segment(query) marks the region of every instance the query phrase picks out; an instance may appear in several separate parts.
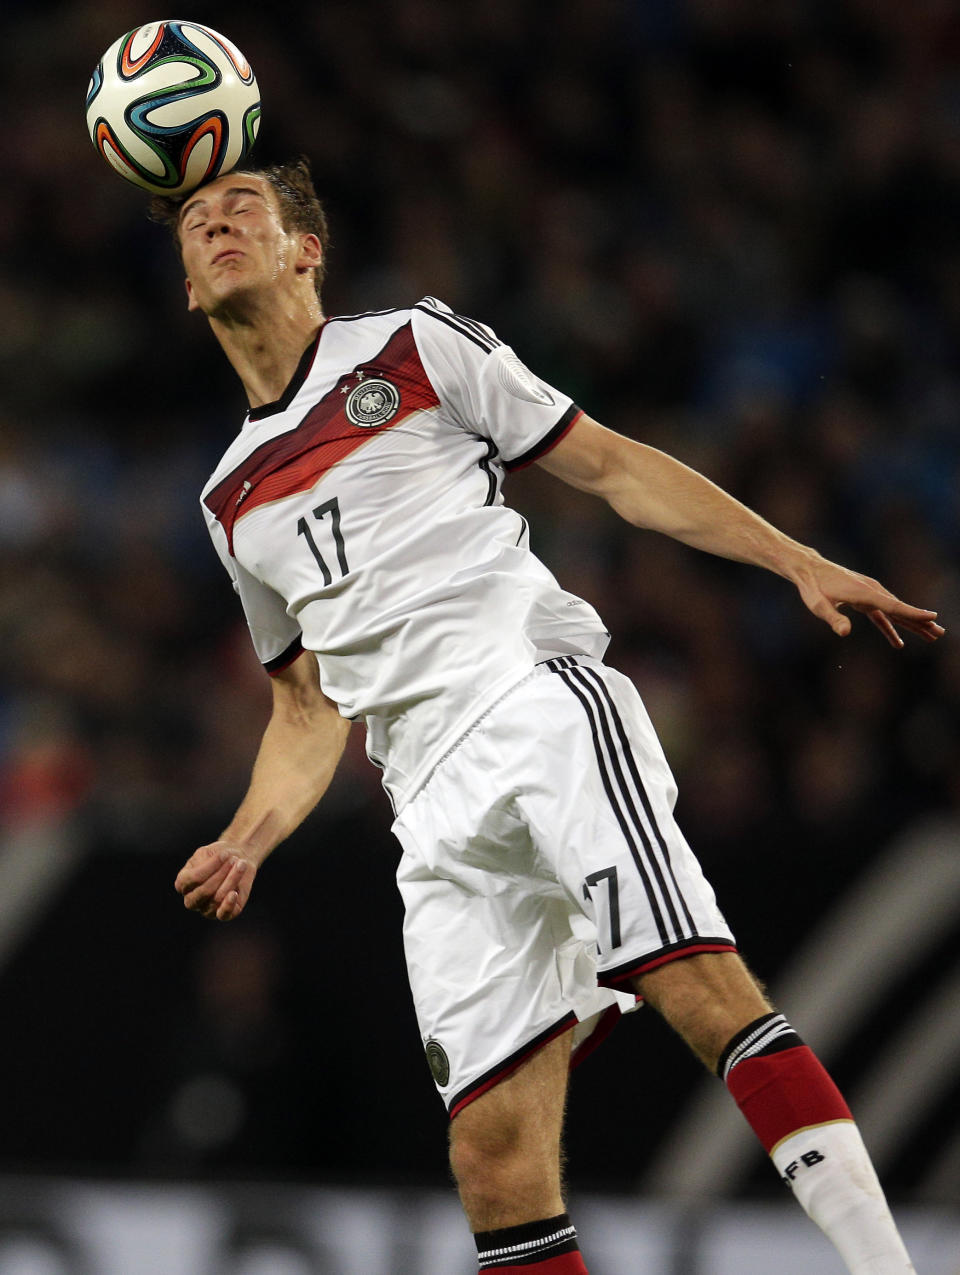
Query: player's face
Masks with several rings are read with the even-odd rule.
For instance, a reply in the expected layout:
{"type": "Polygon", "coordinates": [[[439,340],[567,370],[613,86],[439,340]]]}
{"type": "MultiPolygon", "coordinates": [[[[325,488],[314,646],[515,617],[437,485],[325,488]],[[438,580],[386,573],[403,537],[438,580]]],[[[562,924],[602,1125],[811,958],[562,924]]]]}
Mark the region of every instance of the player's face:
{"type": "Polygon", "coordinates": [[[189,309],[199,309],[212,317],[222,315],[264,290],[282,287],[296,279],[296,264],[303,237],[284,231],[277,198],[269,182],[260,175],[237,173],[220,177],[184,204],[179,225],[183,261],[186,270],[189,309]]]}

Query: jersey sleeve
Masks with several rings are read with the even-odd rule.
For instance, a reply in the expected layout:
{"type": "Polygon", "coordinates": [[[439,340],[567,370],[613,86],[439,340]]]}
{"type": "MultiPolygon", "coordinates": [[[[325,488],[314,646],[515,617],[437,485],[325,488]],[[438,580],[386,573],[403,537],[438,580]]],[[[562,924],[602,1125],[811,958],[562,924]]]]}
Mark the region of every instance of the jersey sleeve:
{"type": "Polygon", "coordinates": [[[426,297],[413,308],[413,330],[424,368],[443,405],[459,425],[492,441],[507,471],[521,468],[546,454],[565,434],[582,412],[570,398],[531,373],[508,345],[503,344],[488,326],[458,315],[436,298],[426,297]]]}
{"type": "Polygon", "coordinates": [[[283,600],[277,593],[244,569],[229,552],[226,534],[217,519],[204,507],[208,529],[216,551],[232,582],[234,590],[239,596],[256,653],[267,672],[273,677],[292,663],[303,650],[299,625],[288,614],[283,600]]]}

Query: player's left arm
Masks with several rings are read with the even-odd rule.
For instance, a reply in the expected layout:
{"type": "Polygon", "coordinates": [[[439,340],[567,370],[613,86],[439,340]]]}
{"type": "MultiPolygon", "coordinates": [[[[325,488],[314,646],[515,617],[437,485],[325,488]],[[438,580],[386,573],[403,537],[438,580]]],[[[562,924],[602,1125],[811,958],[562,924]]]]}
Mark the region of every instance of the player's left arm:
{"type": "Polygon", "coordinates": [[[936,621],[936,612],[905,604],[876,581],[823,558],[817,551],[792,539],[701,474],[663,452],[610,431],[586,415],[581,415],[562,440],[537,461],[544,469],[578,489],[603,497],[622,518],[634,525],[660,532],[688,545],[719,556],[765,568],[793,582],[808,609],[842,637],[850,633],[850,620],[838,608],[846,606],[866,614],[894,647],[904,646],[895,624],[932,642],[945,631],[936,621]]]}

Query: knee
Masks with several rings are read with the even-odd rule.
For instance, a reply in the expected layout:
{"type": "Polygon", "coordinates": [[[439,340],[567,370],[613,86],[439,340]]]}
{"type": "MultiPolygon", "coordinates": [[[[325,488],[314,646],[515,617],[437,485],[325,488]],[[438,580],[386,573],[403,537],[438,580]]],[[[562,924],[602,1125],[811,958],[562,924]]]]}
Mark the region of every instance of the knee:
{"type": "Polygon", "coordinates": [[[693,956],[671,962],[635,980],[636,989],[672,1026],[710,1070],[714,1070],[721,1054],[732,1037],[746,1025],[771,1009],[761,986],[737,954],[730,953],[693,956]]]}
{"type": "Polygon", "coordinates": [[[487,1128],[475,1120],[461,1125],[459,1117],[451,1126],[450,1165],[464,1208],[475,1230],[493,1229],[562,1211],[557,1155],[549,1156],[525,1137],[520,1123],[502,1122],[487,1128]]]}
{"type": "Polygon", "coordinates": [[[474,1231],[494,1229],[563,1213],[560,1173],[562,1121],[572,1033],[566,1032],[532,1055],[521,1067],[460,1111],[450,1125],[450,1164],[474,1231]]]}
{"type": "Polygon", "coordinates": [[[522,1169],[524,1157],[519,1127],[501,1122],[495,1126],[487,1127],[476,1121],[459,1118],[451,1125],[449,1152],[451,1170],[460,1189],[474,1192],[486,1187],[494,1187],[502,1179],[506,1180],[522,1169]]]}

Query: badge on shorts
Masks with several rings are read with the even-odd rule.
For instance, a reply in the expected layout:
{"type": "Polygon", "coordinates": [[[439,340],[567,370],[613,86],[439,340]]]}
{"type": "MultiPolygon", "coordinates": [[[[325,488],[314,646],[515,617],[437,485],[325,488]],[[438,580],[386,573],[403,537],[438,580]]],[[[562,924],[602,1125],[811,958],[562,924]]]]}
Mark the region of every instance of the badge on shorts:
{"type": "Polygon", "coordinates": [[[444,1087],[448,1083],[450,1074],[450,1064],[445,1051],[438,1041],[432,1039],[427,1041],[425,1048],[426,1059],[435,1083],[440,1087],[444,1087]]]}
{"type": "Polygon", "coordinates": [[[345,401],[344,408],[348,419],[353,425],[368,428],[373,428],[388,422],[396,413],[400,404],[400,393],[392,383],[382,378],[366,378],[350,392],[345,401]]]}

